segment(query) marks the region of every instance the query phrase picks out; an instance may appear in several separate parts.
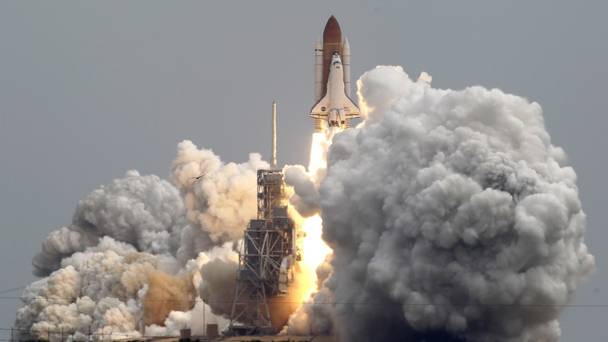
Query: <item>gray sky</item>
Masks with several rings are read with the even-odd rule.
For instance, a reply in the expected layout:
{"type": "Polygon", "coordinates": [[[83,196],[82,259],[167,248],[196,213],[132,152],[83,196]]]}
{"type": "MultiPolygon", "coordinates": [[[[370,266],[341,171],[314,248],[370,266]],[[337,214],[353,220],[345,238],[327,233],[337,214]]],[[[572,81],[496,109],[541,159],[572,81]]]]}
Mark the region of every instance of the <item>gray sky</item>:
{"type": "MultiPolygon", "coordinates": [[[[313,96],[313,46],[330,14],[336,15],[351,44],[353,80],[380,63],[402,65],[413,78],[423,70],[432,74],[434,87],[458,89],[471,85],[496,87],[541,103],[545,113],[545,121],[554,143],[564,148],[578,174],[582,200],[588,217],[587,242],[596,259],[598,270],[578,292],[574,304],[608,304],[607,249],[602,247],[608,236],[603,224],[608,218],[605,176],[608,120],[605,105],[608,71],[607,21],[608,1],[381,1],[231,2],[158,1],[52,2],[1,1],[0,6],[0,206],[0,291],[32,282],[31,260],[48,232],[70,222],[77,201],[88,192],[131,169],[167,177],[177,142],[189,138],[200,146],[211,148],[226,161],[245,161],[249,152],[262,152],[268,159],[270,103],[276,98],[279,109],[279,161],[286,163],[306,162],[312,125],[307,115],[313,96]]],[[[608,307],[569,307],[562,318],[563,341],[605,341],[608,337],[605,325],[608,307]]],[[[11,327],[19,301],[0,298],[0,327],[11,327]]]]}

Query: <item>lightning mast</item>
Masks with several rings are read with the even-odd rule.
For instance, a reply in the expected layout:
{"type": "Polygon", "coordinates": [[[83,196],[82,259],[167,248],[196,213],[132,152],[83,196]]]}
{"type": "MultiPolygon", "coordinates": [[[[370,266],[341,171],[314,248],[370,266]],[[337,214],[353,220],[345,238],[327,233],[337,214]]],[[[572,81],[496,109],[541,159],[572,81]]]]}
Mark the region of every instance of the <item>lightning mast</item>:
{"type": "Polygon", "coordinates": [[[257,218],[250,221],[244,233],[243,243],[239,256],[239,265],[236,277],[236,284],[229,325],[228,334],[235,335],[248,335],[271,334],[276,333],[278,327],[273,323],[268,301],[269,298],[284,296],[288,293],[288,289],[294,278],[293,269],[297,256],[295,223],[287,214],[287,201],[284,191],[284,176],[281,170],[277,170],[276,149],[276,102],[273,101],[272,112],[271,168],[266,170],[262,169],[257,171],[257,218]]]}
{"type": "Polygon", "coordinates": [[[273,101],[272,106],[272,130],[271,153],[271,169],[276,169],[277,165],[277,120],[276,101],[273,101]]]}

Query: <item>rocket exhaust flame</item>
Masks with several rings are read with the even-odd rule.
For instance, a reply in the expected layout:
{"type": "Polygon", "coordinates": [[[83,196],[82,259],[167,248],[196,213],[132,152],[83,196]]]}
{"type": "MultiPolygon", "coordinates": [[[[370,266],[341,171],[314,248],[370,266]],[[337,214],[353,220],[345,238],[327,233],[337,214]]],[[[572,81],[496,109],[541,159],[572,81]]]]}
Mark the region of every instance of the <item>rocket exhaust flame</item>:
{"type": "MultiPolygon", "coordinates": [[[[304,234],[301,241],[303,264],[307,274],[308,285],[301,298],[302,303],[308,300],[311,295],[319,289],[320,285],[317,278],[316,270],[332,252],[330,247],[326,244],[322,237],[322,220],[319,214],[315,214],[312,216],[303,218],[300,223],[300,228],[304,234]]],[[[331,142],[334,132],[333,130],[329,132],[313,132],[308,170],[309,176],[316,181],[314,182],[318,185],[324,175],[327,165],[327,151],[331,142]]]]}
{"type": "Polygon", "coordinates": [[[303,239],[302,243],[303,249],[303,262],[316,271],[317,267],[322,264],[328,255],[332,252],[330,247],[325,242],[322,238],[322,218],[317,214],[305,219],[302,225],[302,228],[306,235],[303,239]]]}
{"type": "Polygon", "coordinates": [[[329,133],[323,132],[316,132],[312,134],[312,139],[310,153],[310,158],[308,168],[308,172],[310,176],[314,178],[317,182],[320,181],[322,175],[318,175],[323,173],[327,167],[327,153],[333,134],[329,135],[329,133]]]}

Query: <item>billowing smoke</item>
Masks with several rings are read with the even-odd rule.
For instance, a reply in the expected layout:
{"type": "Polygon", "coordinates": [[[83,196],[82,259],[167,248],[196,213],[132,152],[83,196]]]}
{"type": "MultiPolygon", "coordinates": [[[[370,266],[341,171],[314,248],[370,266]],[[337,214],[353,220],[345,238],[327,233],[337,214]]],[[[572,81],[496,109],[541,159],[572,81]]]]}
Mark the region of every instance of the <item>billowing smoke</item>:
{"type": "Polygon", "coordinates": [[[232,302],[236,284],[236,274],[238,267],[238,263],[234,260],[228,260],[221,258],[216,258],[205,264],[201,269],[201,273],[203,277],[203,281],[200,287],[201,298],[206,302],[210,304],[214,314],[227,317],[231,314],[232,302]]]}
{"type": "Polygon", "coordinates": [[[79,202],[75,212],[72,224],[51,232],[42,245],[42,250],[33,260],[35,274],[41,276],[47,275],[58,268],[62,259],[76,252],[97,244],[99,237],[108,236],[116,240],[130,244],[138,250],[155,254],[169,253],[174,255],[180,243],[180,234],[186,223],[183,201],[175,187],[168,182],[154,175],[142,176],[136,171],[129,171],[124,178],[116,179],[108,185],[96,189],[79,202]]]}
{"type": "Polygon", "coordinates": [[[77,252],[61,261],[61,268],[47,277],[33,283],[24,292],[24,306],[18,310],[15,327],[24,333],[23,338],[27,338],[28,331],[32,338],[42,339],[61,340],[61,334],[72,335],[78,339],[84,339],[89,333],[100,337],[111,333],[116,337],[139,337],[138,324],[141,320],[141,298],[145,292],[147,273],[156,269],[171,268],[174,264],[169,260],[144,252],[139,252],[131,245],[119,242],[109,237],[103,237],[95,247],[88,247],[82,252],[77,252]]]}
{"type": "Polygon", "coordinates": [[[129,171],[125,176],[95,190],[79,201],[71,224],[51,232],[33,261],[34,274],[45,277],[29,285],[24,292],[23,305],[18,311],[15,326],[21,333],[21,338],[49,339],[56,341],[69,336],[75,340],[119,338],[134,338],[143,335],[177,335],[182,328],[192,328],[194,333],[203,334],[202,314],[209,323],[225,325],[228,321],[212,314],[210,306],[201,301],[201,295],[213,305],[222,302],[213,296],[220,290],[233,289],[237,256],[233,244],[238,243],[249,219],[256,214],[256,169],[269,166],[256,153],[244,164],[225,164],[209,150],[199,150],[189,140],[179,144],[171,175],[172,184],[153,175],[142,176],[136,171],[129,171]],[[229,265],[221,270],[212,271],[219,261],[229,265]]]}
{"type": "Polygon", "coordinates": [[[148,287],[143,302],[143,314],[144,312],[143,322],[146,326],[155,324],[158,325],[163,325],[168,315],[173,311],[187,311],[192,308],[194,304],[195,290],[190,275],[179,277],[175,277],[160,271],[152,271],[147,274],[147,283],[148,287]]]}
{"type": "MultiPolygon", "coordinates": [[[[287,331],[298,334],[337,334],[346,341],[392,340],[555,341],[560,337],[558,315],[580,282],[595,266],[584,242],[585,215],[581,207],[574,170],[568,166],[563,150],[553,145],[545,129],[540,105],[519,97],[475,86],[460,91],[432,89],[430,76],[424,74],[414,83],[400,67],[379,67],[365,74],[358,83],[361,108],[367,119],[357,127],[334,135],[326,166],[324,155],[331,136],[315,135],[309,170],[299,166],[285,167],[285,179],[295,192],[290,201],[303,217],[321,212],[324,238],[334,251],[316,271],[320,287],[307,305],[291,316],[287,331]]],[[[256,169],[269,167],[256,153],[244,164],[224,163],[210,150],[198,149],[191,141],[180,142],[168,182],[152,175],[143,177],[134,171],[90,193],[79,202],[71,224],[51,232],[33,262],[35,274],[44,277],[27,287],[15,324],[25,338],[58,340],[68,335],[75,340],[86,340],[90,334],[98,338],[135,338],[143,335],[175,335],[183,328],[192,328],[194,333],[202,333],[201,314],[210,322],[225,324],[234,290],[237,261],[235,250],[250,219],[256,216],[256,169]]],[[[283,322],[294,308],[283,305],[280,298],[270,303],[283,322]]],[[[310,288],[295,291],[307,294],[310,288]]]]}
{"type": "Polygon", "coordinates": [[[594,259],[584,243],[585,217],[578,194],[575,171],[567,164],[564,150],[553,145],[545,128],[540,106],[520,97],[474,86],[460,91],[433,89],[428,76],[413,82],[400,67],[378,67],[362,76],[358,84],[360,100],[366,119],[360,126],[336,135],[330,148],[327,173],[318,191],[324,227],[324,238],[333,249],[332,274],[312,303],[292,318],[290,331],[305,333],[337,333],[347,341],[396,340],[409,338],[413,340],[524,341],[557,341],[560,335],[558,316],[563,305],[567,304],[578,284],[594,267],[594,259]]]}
{"type": "Polygon", "coordinates": [[[195,258],[200,251],[204,251],[228,241],[235,241],[242,238],[245,229],[250,219],[256,216],[257,212],[256,185],[257,169],[268,168],[270,164],[261,160],[261,156],[255,153],[250,154],[248,162],[241,164],[231,163],[225,164],[210,150],[200,150],[191,141],[185,140],[178,145],[177,156],[173,163],[172,174],[172,181],[183,194],[185,202],[187,216],[191,226],[186,228],[183,233],[182,244],[178,253],[180,258],[184,260],[195,258]]]}
{"type": "Polygon", "coordinates": [[[304,167],[300,165],[295,165],[293,166],[286,166],[284,169],[284,179],[286,184],[293,187],[294,193],[290,198],[290,202],[301,215],[307,217],[319,212],[319,203],[318,184],[315,184],[314,178],[309,175],[304,167]]]}

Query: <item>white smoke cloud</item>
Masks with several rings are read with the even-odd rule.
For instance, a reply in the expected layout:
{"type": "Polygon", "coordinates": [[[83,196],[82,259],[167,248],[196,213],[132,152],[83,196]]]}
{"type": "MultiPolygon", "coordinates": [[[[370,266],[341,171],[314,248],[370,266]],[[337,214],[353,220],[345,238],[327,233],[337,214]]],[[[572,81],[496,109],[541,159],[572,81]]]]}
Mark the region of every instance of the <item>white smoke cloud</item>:
{"type": "Polygon", "coordinates": [[[319,212],[319,201],[318,184],[316,184],[315,180],[306,170],[302,165],[288,165],[283,170],[285,183],[293,188],[294,192],[290,199],[290,203],[295,207],[302,216],[306,217],[311,216],[319,212]]]}
{"type": "Polygon", "coordinates": [[[185,226],[183,201],[174,186],[154,175],[142,176],[136,171],[128,171],[125,178],[114,180],[110,185],[99,188],[79,202],[74,217],[74,223],[86,230],[96,230],[100,235],[110,236],[119,241],[130,243],[139,250],[157,254],[170,253],[175,254],[178,247],[181,229],[185,226]]]}
{"type": "Polygon", "coordinates": [[[184,307],[202,284],[214,284],[214,292],[234,284],[235,270],[213,272],[200,270],[221,261],[236,265],[237,258],[233,245],[240,239],[248,221],[256,213],[256,169],[269,166],[256,154],[251,154],[249,162],[242,164],[224,164],[209,150],[198,150],[190,141],[179,144],[172,176],[176,186],[156,176],[142,176],[136,171],[129,171],[125,176],[95,190],[78,203],[72,224],[51,232],[42,245],[42,250],[33,260],[35,274],[47,277],[33,283],[24,290],[23,305],[18,311],[15,326],[22,333],[21,337],[57,340],[69,337],[76,340],[87,340],[89,334],[95,338],[135,338],[141,336],[141,331],[154,335],[178,334],[180,328],[191,327],[198,333],[203,329],[200,315],[205,313],[207,322],[217,323],[224,328],[226,320],[214,315],[210,305],[199,303],[184,311],[170,311],[172,307],[184,307]],[[162,320],[166,311],[164,326],[152,325],[145,327],[145,322],[162,320]],[[191,294],[184,284],[183,279],[191,281],[191,294]],[[224,284],[230,271],[232,278],[229,284],[224,284]],[[150,290],[156,298],[145,297],[150,290]],[[162,302],[177,298],[176,303],[162,302]],[[220,274],[222,279],[209,279],[220,274]]]}
{"type": "MultiPolygon", "coordinates": [[[[87,248],[82,252],[78,252],[63,260],[60,268],[47,277],[31,284],[24,292],[23,298],[24,304],[18,311],[15,326],[22,334],[23,339],[29,337],[46,339],[50,336],[54,342],[69,336],[77,340],[88,340],[89,333],[94,339],[125,338],[136,338],[141,336],[141,330],[144,326],[144,310],[149,283],[149,275],[154,272],[162,271],[168,274],[192,274],[193,284],[202,282],[198,268],[214,260],[234,259],[234,252],[225,246],[212,249],[208,254],[202,252],[197,260],[192,260],[183,270],[175,259],[167,255],[154,255],[136,250],[133,246],[104,236],[96,246],[87,248]]],[[[179,335],[179,329],[194,327],[196,333],[202,331],[202,316],[204,311],[206,322],[226,326],[226,320],[214,315],[210,307],[201,301],[190,310],[170,312],[163,327],[154,325],[145,327],[145,335],[179,335]]]]}
{"type": "Polygon", "coordinates": [[[557,341],[560,333],[557,319],[562,305],[567,304],[578,284],[595,266],[584,242],[585,217],[578,194],[575,172],[566,162],[564,150],[553,145],[545,129],[540,106],[523,98],[480,87],[472,87],[457,91],[430,88],[428,76],[413,83],[400,67],[378,67],[362,76],[358,84],[362,107],[367,120],[359,127],[337,134],[330,149],[327,173],[319,191],[325,238],[333,249],[333,272],[320,293],[332,292],[334,304],[328,315],[312,314],[316,311],[327,311],[327,305],[307,306],[301,315],[309,324],[292,324],[293,331],[327,332],[331,314],[336,316],[332,329],[350,342],[394,338],[487,341],[557,341]]]}
{"type": "Polygon", "coordinates": [[[182,244],[178,253],[180,258],[185,260],[195,258],[200,251],[204,251],[228,241],[235,241],[241,238],[249,220],[256,216],[257,210],[256,190],[257,188],[256,173],[258,169],[268,168],[269,164],[261,159],[261,155],[254,153],[250,154],[248,162],[240,164],[232,163],[225,164],[211,150],[199,149],[190,140],[185,140],[178,145],[177,157],[173,162],[172,173],[171,177],[173,182],[182,193],[185,199],[186,213],[191,226],[183,231],[182,244]]]}
{"type": "Polygon", "coordinates": [[[29,331],[33,338],[60,340],[62,333],[64,337],[73,334],[75,338],[86,336],[90,333],[96,336],[107,335],[111,333],[125,337],[136,337],[140,335],[138,329],[141,307],[141,297],[146,284],[146,273],[157,268],[163,264],[159,258],[148,253],[138,251],[129,244],[118,242],[108,237],[103,237],[97,246],[88,248],[61,261],[61,268],[42,279],[32,284],[25,290],[23,298],[24,304],[18,311],[15,327],[23,332],[29,331]]]}
{"type": "Polygon", "coordinates": [[[72,225],[51,232],[42,245],[42,250],[33,260],[35,275],[44,276],[57,269],[62,259],[76,252],[97,244],[99,237],[109,236],[116,240],[132,244],[137,250],[157,254],[175,254],[179,246],[182,229],[186,226],[185,211],[182,198],[176,188],[168,182],[154,175],[142,176],[136,171],[129,171],[124,178],[117,179],[107,185],[96,189],[79,202],[75,212],[72,225]]]}

